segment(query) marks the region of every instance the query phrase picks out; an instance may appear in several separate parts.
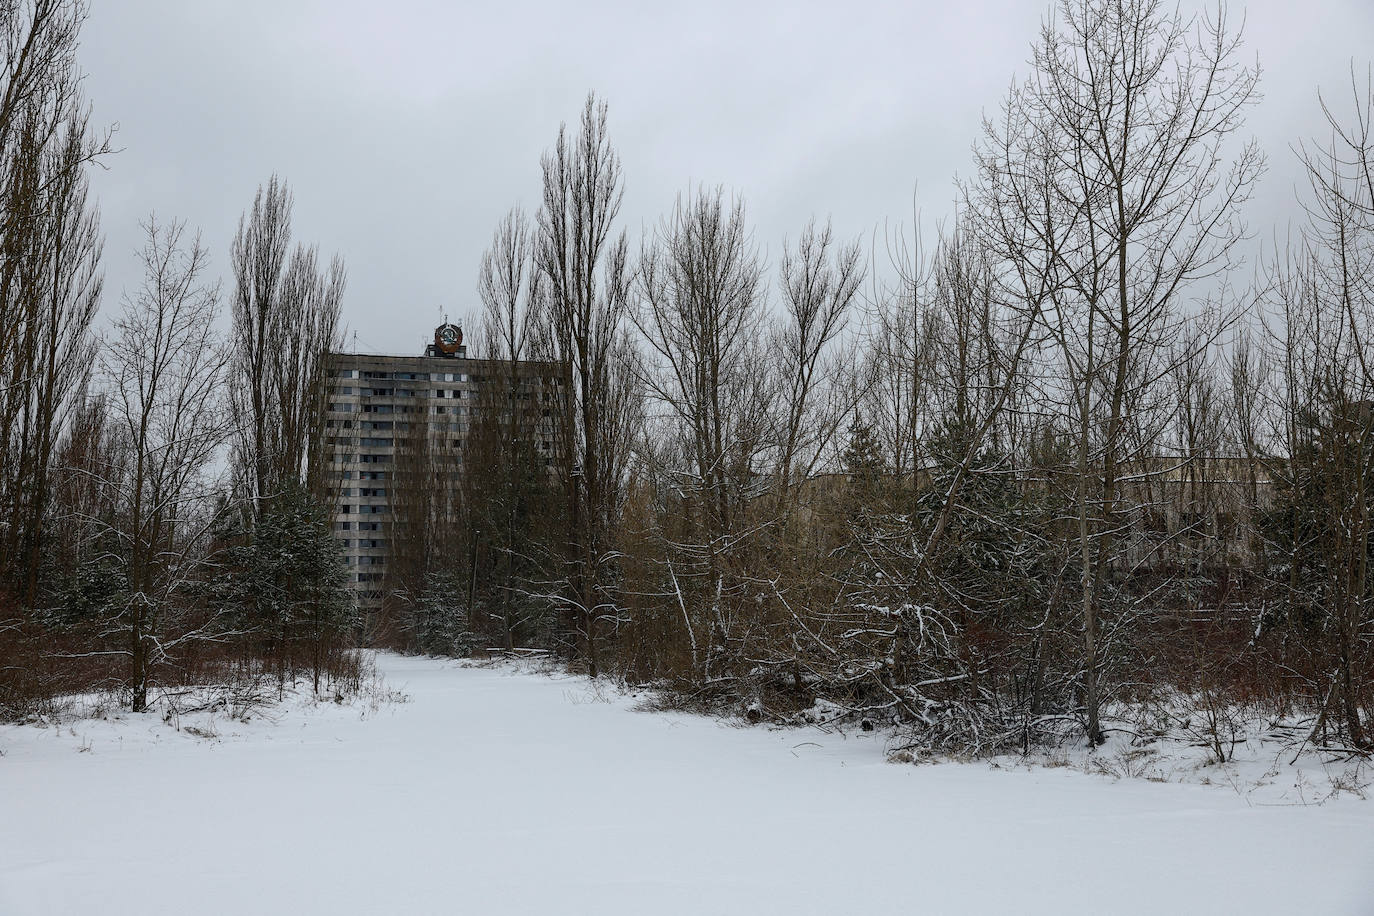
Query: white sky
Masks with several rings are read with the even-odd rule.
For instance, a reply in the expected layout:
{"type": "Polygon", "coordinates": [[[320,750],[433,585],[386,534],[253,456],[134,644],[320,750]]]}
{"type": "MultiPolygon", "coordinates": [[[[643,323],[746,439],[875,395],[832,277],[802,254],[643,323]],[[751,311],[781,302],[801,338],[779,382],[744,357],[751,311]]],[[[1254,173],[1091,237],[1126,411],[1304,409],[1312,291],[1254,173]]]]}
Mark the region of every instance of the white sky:
{"type": "MultiPolygon", "coordinates": [[[[365,351],[420,352],[443,310],[456,317],[476,311],[476,265],[496,223],[513,203],[534,210],[539,198],[539,154],[553,143],[560,121],[575,121],[586,93],[594,89],[610,104],[610,132],[624,165],[626,193],[622,219],[633,240],[691,183],[722,184],[742,195],[770,263],[811,214],[832,218],[841,235],[869,237],[886,222],[910,220],[913,191],[930,223],[949,214],[953,176],[968,171],[981,114],[995,109],[1026,59],[1047,4],[1038,0],[853,3],[698,3],[661,10],[653,3],[562,2],[485,4],[319,0],[97,0],[83,35],[82,59],[96,123],[118,122],[118,153],[93,183],[103,209],[108,308],[137,283],[138,221],[152,211],[199,226],[229,293],[228,247],[240,215],[271,172],[281,173],[296,192],[295,235],[345,257],[350,277],[343,316],[365,351]]],[[[1256,0],[1232,4],[1233,19],[1246,15],[1247,51],[1262,61],[1264,98],[1246,125],[1269,155],[1269,170],[1249,211],[1255,249],[1297,216],[1292,193],[1300,177],[1290,144],[1322,130],[1317,87],[1345,105],[1352,62],[1363,77],[1374,53],[1374,0],[1256,0]]]]}

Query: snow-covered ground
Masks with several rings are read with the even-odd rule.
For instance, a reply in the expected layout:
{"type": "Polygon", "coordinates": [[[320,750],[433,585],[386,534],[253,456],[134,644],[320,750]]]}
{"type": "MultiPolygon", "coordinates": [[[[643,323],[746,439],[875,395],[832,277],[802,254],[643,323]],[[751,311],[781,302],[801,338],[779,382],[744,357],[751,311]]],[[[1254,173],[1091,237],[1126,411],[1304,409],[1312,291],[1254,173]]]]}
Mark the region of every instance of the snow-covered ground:
{"type": "Polygon", "coordinates": [[[382,655],[378,668],[409,700],[379,706],[290,703],[263,719],[183,718],[180,730],[154,716],[0,729],[0,914],[79,913],[409,914],[422,913],[1043,913],[1374,914],[1374,804],[1345,796],[1317,805],[1259,803],[1229,788],[1089,776],[1069,768],[994,769],[985,764],[899,765],[885,763],[882,737],[737,727],[712,719],[631,710],[635,699],[593,690],[585,680],[382,655]]]}

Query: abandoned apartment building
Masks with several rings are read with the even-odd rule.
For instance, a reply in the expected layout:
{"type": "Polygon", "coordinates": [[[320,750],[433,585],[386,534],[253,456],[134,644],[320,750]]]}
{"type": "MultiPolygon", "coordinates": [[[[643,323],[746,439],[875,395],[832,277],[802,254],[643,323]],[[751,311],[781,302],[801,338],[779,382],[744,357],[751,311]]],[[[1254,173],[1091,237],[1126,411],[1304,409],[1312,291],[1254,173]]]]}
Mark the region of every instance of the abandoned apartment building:
{"type": "MultiPolygon", "coordinates": [[[[399,456],[422,439],[444,458],[443,480],[435,480],[434,486],[454,485],[463,472],[464,444],[478,412],[520,398],[551,405],[551,388],[564,382],[555,364],[545,361],[510,361],[468,358],[461,328],[445,321],[421,355],[407,356],[334,352],[329,355],[325,449],[333,490],[338,494],[333,529],[343,548],[360,612],[377,611],[385,597],[390,544],[394,530],[393,496],[399,456]],[[508,387],[513,377],[515,390],[484,398],[493,386],[508,387]]],[[[551,463],[557,411],[543,405],[534,421],[538,448],[546,464],[551,463]]]]}

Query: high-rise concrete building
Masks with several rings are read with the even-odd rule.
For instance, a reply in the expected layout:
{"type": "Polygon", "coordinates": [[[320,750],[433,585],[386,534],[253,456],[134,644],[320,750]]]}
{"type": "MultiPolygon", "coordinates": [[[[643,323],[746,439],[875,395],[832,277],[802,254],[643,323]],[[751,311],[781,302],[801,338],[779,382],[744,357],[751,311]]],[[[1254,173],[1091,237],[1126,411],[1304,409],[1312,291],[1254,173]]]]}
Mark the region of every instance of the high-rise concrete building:
{"type": "Polygon", "coordinates": [[[335,536],[342,542],[361,611],[376,611],[387,592],[387,568],[394,555],[397,530],[393,499],[406,447],[428,444],[445,457],[448,485],[464,472],[463,453],[468,436],[482,410],[512,411],[523,405],[544,464],[552,465],[556,417],[554,389],[564,383],[555,363],[536,361],[469,360],[460,327],[446,323],[435,330],[434,341],[418,356],[330,353],[325,452],[338,501],[334,521],[335,536]]]}

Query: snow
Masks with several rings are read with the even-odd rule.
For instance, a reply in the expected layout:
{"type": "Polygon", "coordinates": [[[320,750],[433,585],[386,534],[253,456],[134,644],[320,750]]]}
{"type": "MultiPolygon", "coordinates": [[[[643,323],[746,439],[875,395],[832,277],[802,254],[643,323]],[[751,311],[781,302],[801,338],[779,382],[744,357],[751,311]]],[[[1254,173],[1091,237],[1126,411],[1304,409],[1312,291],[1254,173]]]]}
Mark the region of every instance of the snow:
{"type": "Polygon", "coordinates": [[[574,678],[382,654],[377,666],[406,702],[338,704],[294,701],[247,723],[208,714],[171,723],[152,715],[0,729],[0,912],[9,916],[55,913],[792,913],[905,912],[909,913],[1374,913],[1374,804],[1343,795],[1320,805],[1264,804],[1226,787],[1115,780],[1063,768],[995,768],[983,763],[912,765],[886,763],[882,735],[746,728],[711,718],[633,710],[637,700],[574,678]]]}

